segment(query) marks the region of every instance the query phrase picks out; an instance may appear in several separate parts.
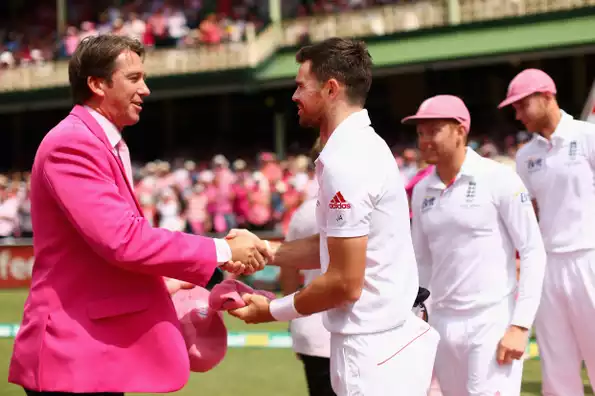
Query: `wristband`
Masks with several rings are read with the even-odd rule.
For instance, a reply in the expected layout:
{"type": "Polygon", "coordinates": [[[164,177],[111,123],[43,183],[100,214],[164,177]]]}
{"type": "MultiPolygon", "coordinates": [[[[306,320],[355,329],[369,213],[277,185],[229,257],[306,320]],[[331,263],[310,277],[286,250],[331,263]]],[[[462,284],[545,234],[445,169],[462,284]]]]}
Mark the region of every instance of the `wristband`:
{"type": "Polygon", "coordinates": [[[275,299],[270,302],[269,309],[271,314],[276,321],[290,321],[299,318],[303,316],[295,309],[294,299],[297,292],[279,299],[275,299]]]}

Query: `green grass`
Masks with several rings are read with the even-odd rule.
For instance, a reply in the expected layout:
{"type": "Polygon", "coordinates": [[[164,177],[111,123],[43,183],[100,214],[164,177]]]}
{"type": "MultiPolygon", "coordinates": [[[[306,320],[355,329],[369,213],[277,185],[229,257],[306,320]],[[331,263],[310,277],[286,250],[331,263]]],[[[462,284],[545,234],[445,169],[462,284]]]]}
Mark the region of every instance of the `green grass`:
{"type": "MultiPolygon", "coordinates": [[[[212,371],[202,374],[193,373],[187,386],[175,394],[182,396],[214,395],[221,396],[254,396],[258,395],[271,396],[306,396],[307,392],[301,364],[290,349],[231,348],[223,362],[212,371]]],[[[0,323],[19,323],[26,291],[0,291],[0,323]]],[[[24,396],[23,391],[18,387],[6,383],[9,361],[12,349],[12,339],[0,339],[0,379],[0,396],[24,396]]],[[[522,396],[539,396],[541,388],[541,375],[539,361],[525,361],[523,389],[522,396]]],[[[285,331],[287,327],[286,323],[273,323],[258,325],[248,325],[231,317],[227,317],[226,322],[230,331],[285,331]]],[[[585,375],[585,395],[593,395],[585,375]]]]}

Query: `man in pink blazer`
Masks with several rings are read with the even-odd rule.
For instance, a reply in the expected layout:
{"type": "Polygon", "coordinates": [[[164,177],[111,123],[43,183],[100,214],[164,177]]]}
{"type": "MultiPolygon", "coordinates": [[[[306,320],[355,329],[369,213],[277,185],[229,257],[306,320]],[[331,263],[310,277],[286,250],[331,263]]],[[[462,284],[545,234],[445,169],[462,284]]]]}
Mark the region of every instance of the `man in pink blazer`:
{"type": "Polygon", "coordinates": [[[217,266],[235,273],[250,273],[263,267],[267,253],[266,244],[254,237],[236,238],[227,241],[153,228],[143,216],[133,191],[129,154],[120,132],[124,127],[138,122],[144,98],[149,94],[142,63],[143,47],[137,40],[116,36],[99,36],[85,39],[74,53],[69,65],[69,78],[75,106],[69,115],[45,136],[37,151],[31,177],[31,199],[35,257],[30,294],[25,304],[22,325],[16,338],[9,373],[9,381],[23,387],[28,395],[42,395],[57,392],[80,394],[101,394],[131,392],[171,392],[183,388],[189,377],[189,359],[178,321],[164,277],[178,279],[202,286],[206,285],[217,266]]]}

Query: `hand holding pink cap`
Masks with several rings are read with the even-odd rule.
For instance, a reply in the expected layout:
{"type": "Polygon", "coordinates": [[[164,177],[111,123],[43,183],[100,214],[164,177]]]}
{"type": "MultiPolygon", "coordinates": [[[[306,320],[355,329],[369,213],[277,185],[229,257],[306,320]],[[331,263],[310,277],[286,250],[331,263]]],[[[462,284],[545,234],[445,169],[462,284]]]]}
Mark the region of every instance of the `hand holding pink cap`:
{"type": "Polygon", "coordinates": [[[271,300],[276,298],[274,293],[262,290],[256,290],[245,284],[236,280],[228,279],[214,286],[210,293],[209,304],[210,308],[217,311],[228,311],[246,306],[242,296],[245,294],[256,294],[264,296],[271,300]]]}
{"type": "Polygon", "coordinates": [[[181,326],[182,333],[188,349],[191,372],[206,372],[218,365],[224,359],[227,349],[227,332],[221,312],[209,308],[209,291],[197,286],[188,290],[179,290],[171,297],[181,326]]]}

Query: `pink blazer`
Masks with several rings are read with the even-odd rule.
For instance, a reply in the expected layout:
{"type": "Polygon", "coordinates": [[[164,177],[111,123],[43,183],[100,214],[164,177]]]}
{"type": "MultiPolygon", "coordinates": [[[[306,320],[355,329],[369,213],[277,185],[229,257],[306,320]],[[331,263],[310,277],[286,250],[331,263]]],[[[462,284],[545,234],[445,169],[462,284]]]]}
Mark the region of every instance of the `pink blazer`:
{"type": "Polygon", "coordinates": [[[123,165],[114,153],[101,127],[83,107],[75,106],[71,113],[46,135],[38,149],[32,169],[31,198],[35,259],[30,292],[25,304],[22,324],[16,338],[9,373],[9,382],[37,391],[90,392],[171,392],[183,388],[189,377],[189,360],[176,313],[161,276],[167,276],[205,286],[217,265],[215,246],[212,239],[153,228],[143,216],[139,205],[126,179],[123,165]]]}

